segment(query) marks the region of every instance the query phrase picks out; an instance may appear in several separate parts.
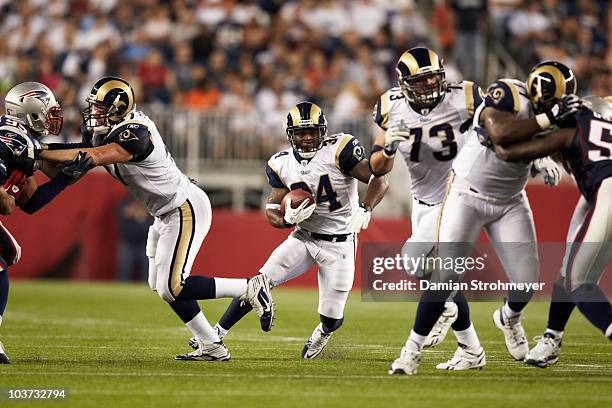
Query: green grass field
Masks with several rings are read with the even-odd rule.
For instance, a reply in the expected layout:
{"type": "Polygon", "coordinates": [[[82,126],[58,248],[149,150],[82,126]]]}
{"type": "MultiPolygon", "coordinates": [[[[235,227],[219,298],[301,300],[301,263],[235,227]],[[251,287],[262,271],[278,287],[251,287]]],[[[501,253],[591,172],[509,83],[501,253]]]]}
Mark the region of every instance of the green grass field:
{"type": "MultiPolygon", "coordinates": [[[[612,406],[612,355],[609,343],[576,312],[567,330],[561,360],[555,367],[543,370],[512,361],[505,349],[501,335],[494,327],[490,316],[496,304],[473,303],[473,319],[487,354],[486,369],[467,372],[444,372],[435,369],[435,364],[448,358],[456,347],[450,338],[435,349],[424,353],[418,376],[388,376],[387,367],[397,355],[408,334],[416,305],[412,303],[361,303],[358,291],[350,299],[343,328],[335,334],[319,360],[303,361],[298,357],[303,344],[318,321],[316,290],[275,289],[278,317],[272,333],[262,333],[255,315],[247,316],[225,340],[233,355],[230,362],[182,362],[172,360],[175,354],[186,352],[189,333],[167,305],[149,291],[145,283],[132,285],[53,282],[14,282],[0,335],[14,364],[0,367],[0,388],[66,388],[70,391],[66,402],[0,402],[0,406],[157,407],[175,407],[256,406],[260,407],[325,406],[502,407],[506,406],[597,407],[612,406]]],[[[545,325],[548,303],[535,302],[528,306],[524,323],[529,337],[539,334],[545,325]]],[[[211,324],[220,316],[229,300],[200,302],[211,324]]]]}

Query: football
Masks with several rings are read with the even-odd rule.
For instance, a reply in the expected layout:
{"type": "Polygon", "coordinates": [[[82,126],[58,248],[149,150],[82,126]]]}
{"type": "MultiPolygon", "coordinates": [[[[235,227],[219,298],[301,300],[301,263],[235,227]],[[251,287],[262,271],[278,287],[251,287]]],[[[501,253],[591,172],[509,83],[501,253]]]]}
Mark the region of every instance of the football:
{"type": "Polygon", "coordinates": [[[292,209],[296,209],[304,200],[310,200],[310,203],[306,205],[308,205],[315,202],[313,196],[308,192],[304,190],[300,189],[296,189],[291,191],[283,197],[283,199],[281,203],[281,207],[280,211],[283,216],[285,215],[285,210],[288,200],[290,200],[292,209]]]}

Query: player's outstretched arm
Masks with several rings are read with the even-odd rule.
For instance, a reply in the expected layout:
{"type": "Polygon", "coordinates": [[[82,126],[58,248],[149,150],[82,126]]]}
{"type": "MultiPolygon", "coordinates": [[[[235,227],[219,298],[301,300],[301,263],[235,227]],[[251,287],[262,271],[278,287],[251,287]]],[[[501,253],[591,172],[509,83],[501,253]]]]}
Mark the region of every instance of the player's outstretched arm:
{"type": "Polygon", "coordinates": [[[282,201],[284,197],[289,191],[288,189],[284,188],[273,188],[271,192],[267,201],[265,213],[269,223],[276,228],[286,228],[291,226],[286,223],[282,214],[280,210],[282,201]]]}
{"type": "Polygon", "coordinates": [[[61,163],[75,159],[79,152],[85,152],[91,157],[95,166],[98,166],[126,162],[132,159],[133,155],[116,143],[111,143],[106,145],[91,148],[58,150],[44,150],[40,151],[38,157],[46,161],[53,163],[61,163]]]}
{"type": "Polygon", "coordinates": [[[552,132],[544,137],[507,146],[495,145],[495,151],[497,156],[504,161],[512,162],[525,161],[548,156],[561,150],[571,142],[575,132],[575,128],[564,128],[559,130],[552,132]]]}
{"type": "Polygon", "coordinates": [[[528,140],[535,134],[541,131],[542,129],[534,117],[523,119],[519,119],[513,113],[496,109],[492,107],[486,107],[482,112],[480,118],[483,122],[487,132],[494,145],[508,146],[517,143],[528,140]]]}

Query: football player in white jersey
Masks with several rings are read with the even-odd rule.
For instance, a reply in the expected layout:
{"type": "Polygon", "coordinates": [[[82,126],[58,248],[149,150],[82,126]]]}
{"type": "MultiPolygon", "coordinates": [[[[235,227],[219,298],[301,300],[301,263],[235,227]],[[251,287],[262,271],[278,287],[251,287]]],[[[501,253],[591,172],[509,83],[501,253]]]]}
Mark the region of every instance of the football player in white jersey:
{"type": "MultiPolygon", "coordinates": [[[[344,308],[353,283],[358,232],[368,226],[372,209],[381,201],[388,187],[386,177],[373,177],[364,150],[358,139],[348,134],[341,133],[328,136],[326,119],[320,107],[310,102],[302,102],[289,110],[285,125],[287,138],[292,146],[272,156],[266,166],[266,174],[272,189],[266,207],[266,216],[272,226],[278,228],[294,228],[286,240],[274,250],[260,270],[261,274],[271,279],[273,286],[277,286],[308,271],[315,263],[318,267],[319,302],[318,307],[320,321],[302,349],[301,356],[306,359],[312,359],[320,354],[334,331],[343,324],[344,308]],[[288,191],[302,189],[312,194],[316,202],[311,204],[307,201],[294,210],[287,204],[284,217],[281,213],[281,203],[288,191]],[[357,187],[358,181],[368,183],[368,188],[365,197],[359,202],[357,187]]],[[[250,306],[234,300],[216,326],[221,337],[227,335],[229,329],[251,310],[250,306]]]]}
{"type": "MultiPolygon", "coordinates": [[[[532,102],[523,82],[504,79],[495,82],[489,87],[484,101],[476,110],[474,117],[474,129],[454,162],[440,216],[439,249],[440,258],[468,256],[483,227],[486,231],[511,282],[537,283],[539,269],[535,230],[531,211],[524,188],[532,168],[549,177],[548,182],[553,185],[558,184],[560,171],[551,159],[522,163],[507,163],[498,158],[491,146],[495,144],[509,144],[524,140],[564,119],[569,112],[557,96],[553,101],[556,109],[535,115],[532,102]]],[[[504,334],[507,349],[514,359],[523,360],[528,351],[528,344],[520,320],[522,311],[532,296],[532,291],[509,291],[506,303],[493,314],[494,323],[504,334]]],[[[478,369],[484,362],[484,351],[471,324],[470,328],[452,360],[437,366],[446,370],[458,366],[478,369]]],[[[415,373],[419,363],[424,336],[413,329],[400,357],[392,365],[393,370],[408,374],[415,373]]],[[[432,328],[435,322],[432,316],[439,316],[444,308],[443,301],[454,292],[428,290],[423,292],[421,300],[428,312],[418,315],[414,327],[432,328]]],[[[575,92],[576,83],[572,72],[564,66],[555,73],[555,80],[563,83],[563,94],[575,92]]],[[[441,270],[436,277],[439,281],[458,280],[458,275],[453,270],[441,270]]]]}
{"type": "Polygon", "coordinates": [[[116,77],[104,77],[95,83],[87,100],[89,107],[83,111],[84,124],[90,137],[91,148],[80,146],[76,149],[42,150],[38,156],[53,163],[71,159],[79,154],[86,153],[92,158],[95,166],[103,166],[115,178],[121,182],[134,197],[143,203],[155,218],[154,224],[150,227],[147,244],[147,255],[149,259],[149,285],[162,299],[166,301],[187,326],[199,344],[198,349],[190,353],[177,356],[177,360],[229,360],[230,353],[200,310],[197,300],[226,297],[240,298],[249,302],[261,318],[262,329],[269,330],[272,323],[274,310],[269,290],[269,283],[262,275],[251,279],[231,279],[190,276],[191,267],[211,224],[212,211],[207,195],[179,170],[167,149],[154,123],[142,112],[135,108],[133,88],[124,80],[116,77]]]}
{"type": "MultiPolygon", "coordinates": [[[[373,174],[385,174],[392,169],[396,152],[400,152],[409,170],[411,178],[411,189],[414,201],[411,215],[412,233],[403,250],[408,256],[417,258],[431,253],[436,239],[436,224],[452,162],[462,147],[471,128],[475,109],[482,101],[480,88],[472,82],[447,83],[442,62],[438,55],[428,48],[416,47],[405,52],[400,58],[396,67],[399,86],[389,90],[381,96],[375,107],[374,120],[380,127],[371,156],[371,165],[373,174]]],[[[415,331],[424,337],[422,347],[435,346],[443,340],[451,326],[461,345],[470,327],[469,311],[463,293],[459,292],[453,298],[454,302],[446,302],[444,311],[434,326],[423,329],[417,326],[415,331]],[[458,309],[466,309],[465,313],[458,314],[458,309]]],[[[423,279],[429,278],[426,271],[418,270],[407,272],[423,279]]],[[[418,315],[423,313],[424,305],[419,305],[418,315]]],[[[453,366],[458,370],[469,368],[462,366],[453,366]]]]}

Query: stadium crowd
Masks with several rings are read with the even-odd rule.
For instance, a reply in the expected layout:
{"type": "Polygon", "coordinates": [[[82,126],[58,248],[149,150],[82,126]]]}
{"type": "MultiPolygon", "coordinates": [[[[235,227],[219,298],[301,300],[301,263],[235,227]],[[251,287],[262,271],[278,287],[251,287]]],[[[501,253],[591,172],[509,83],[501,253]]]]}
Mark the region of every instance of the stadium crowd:
{"type": "MultiPolygon", "coordinates": [[[[483,88],[486,44],[494,40],[507,45],[525,71],[540,59],[557,58],[574,69],[578,76],[582,93],[609,93],[611,83],[610,16],[606,1],[570,0],[521,1],[513,0],[444,0],[416,2],[412,0],[299,0],[295,1],[185,0],[38,0],[18,1],[0,0],[0,94],[19,81],[36,80],[45,83],[55,92],[63,107],[81,107],[94,80],[107,73],[124,77],[135,87],[138,102],[176,105],[193,109],[215,109],[264,122],[260,131],[279,130],[286,108],[307,98],[333,111],[336,120],[370,110],[378,95],[394,82],[394,65],[398,56],[407,48],[420,44],[436,47],[445,55],[450,79],[466,78],[479,81],[483,88]]],[[[77,109],[65,109],[66,129],[73,136],[78,134],[79,113],[77,109]]]]}

